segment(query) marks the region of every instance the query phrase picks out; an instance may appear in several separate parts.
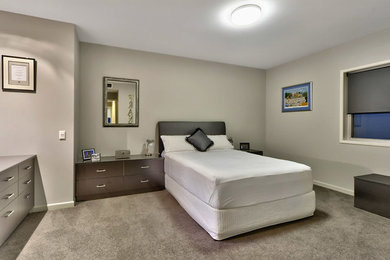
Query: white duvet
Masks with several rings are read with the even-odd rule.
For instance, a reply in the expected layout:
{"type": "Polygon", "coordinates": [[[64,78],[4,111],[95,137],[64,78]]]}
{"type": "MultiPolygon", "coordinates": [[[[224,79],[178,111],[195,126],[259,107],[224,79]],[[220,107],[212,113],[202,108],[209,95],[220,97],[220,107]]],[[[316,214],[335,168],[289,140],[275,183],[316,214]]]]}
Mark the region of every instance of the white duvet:
{"type": "Polygon", "coordinates": [[[192,151],[170,152],[164,154],[165,160],[165,173],[188,191],[212,207],[218,209],[224,209],[248,206],[260,203],[278,200],[304,194],[312,191],[313,185],[311,172],[311,168],[303,164],[262,156],[251,154],[246,152],[228,149],[230,150],[213,150],[205,152],[192,151]]]}

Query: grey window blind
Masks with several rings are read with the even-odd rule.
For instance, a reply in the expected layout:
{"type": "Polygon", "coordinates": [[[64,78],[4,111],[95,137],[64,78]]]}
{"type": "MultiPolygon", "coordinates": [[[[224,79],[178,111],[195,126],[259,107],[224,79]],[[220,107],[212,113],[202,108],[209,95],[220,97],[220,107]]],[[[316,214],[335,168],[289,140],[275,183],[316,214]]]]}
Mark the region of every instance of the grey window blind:
{"type": "Polygon", "coordinates": [[[390,67],[385,67],[366,71],[347,74],[348,80],[348,113],[352,114],[355,113],[367,113],[390,112],[390,67]]]}

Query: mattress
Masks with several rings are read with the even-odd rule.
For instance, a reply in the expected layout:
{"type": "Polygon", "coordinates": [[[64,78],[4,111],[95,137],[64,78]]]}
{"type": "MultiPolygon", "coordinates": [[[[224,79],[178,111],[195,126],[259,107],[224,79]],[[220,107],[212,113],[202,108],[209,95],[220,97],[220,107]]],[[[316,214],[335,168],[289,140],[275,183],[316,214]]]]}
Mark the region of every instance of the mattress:
{"type": "Polygon", "coordinates": [[[283,199],[308,193],[312,191],[313,185],[311,172],[311,168],[303,164],[264,156],[260,156],[237,150],[227,149],[229,150],[214,150],[205,152],[191,151],[172,152],[164,154],[165,159],[164,166],[166,175],[173,179],[174,181],[206,204],[216,209],[225,209],[249,206],[261,203],[283,199]]]}

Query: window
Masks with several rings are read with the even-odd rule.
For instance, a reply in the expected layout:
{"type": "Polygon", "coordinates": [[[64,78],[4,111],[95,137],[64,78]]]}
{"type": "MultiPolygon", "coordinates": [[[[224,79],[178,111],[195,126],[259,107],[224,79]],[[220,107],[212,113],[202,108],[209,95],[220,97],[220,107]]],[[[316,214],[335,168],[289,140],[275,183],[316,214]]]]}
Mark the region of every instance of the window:
{"type": "Polygon", "coordinates": [[[385,146],[390,146],[390,62],[384,62],[386,63],[376,64],[344,71],[341,72],[341,98],[340,121],[340,142],[345,143],[361,144],[385,146]]]}
{"type": "Polygon", "coordinates": [[[390,113],[369,113],[365,114],[353,114],[353,127],[352,138],[359,138],[382,139],[390,139],[390,113]]]}

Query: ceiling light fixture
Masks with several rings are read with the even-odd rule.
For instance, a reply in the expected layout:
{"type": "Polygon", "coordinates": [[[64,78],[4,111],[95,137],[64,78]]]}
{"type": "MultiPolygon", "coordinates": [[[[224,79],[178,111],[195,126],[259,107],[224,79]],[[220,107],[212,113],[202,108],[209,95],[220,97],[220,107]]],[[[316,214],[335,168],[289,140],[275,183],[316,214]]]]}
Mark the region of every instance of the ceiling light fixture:
{"type": "Polygon", "coordinates": [[[261,14],[261,10],[260,6],[253,4],[246,4],[248,5],[243,5],[233,10],[231,14],[231,20],[234,25],[243,26],[249,25],[257,21],[259,18],[261,14]]]}

